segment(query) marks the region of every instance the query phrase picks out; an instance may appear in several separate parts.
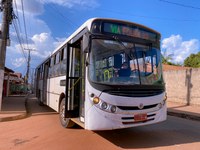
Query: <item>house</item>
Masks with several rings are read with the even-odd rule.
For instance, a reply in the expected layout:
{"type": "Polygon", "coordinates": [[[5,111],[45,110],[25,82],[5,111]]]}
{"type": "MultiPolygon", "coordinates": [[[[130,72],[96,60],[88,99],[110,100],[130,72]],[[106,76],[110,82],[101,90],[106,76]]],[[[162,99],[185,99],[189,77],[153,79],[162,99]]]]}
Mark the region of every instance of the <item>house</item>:
{"type": "Polygon", "coordinates": [[[25,92],[25,87],[24,80],[22,78],[22,74],[20,73],[15,73],[13,70],[6,67],[5,67],[4,71],[4,75],[3,90],[3,96],[6,96],[14,94],[21,94],[25,92]]]}

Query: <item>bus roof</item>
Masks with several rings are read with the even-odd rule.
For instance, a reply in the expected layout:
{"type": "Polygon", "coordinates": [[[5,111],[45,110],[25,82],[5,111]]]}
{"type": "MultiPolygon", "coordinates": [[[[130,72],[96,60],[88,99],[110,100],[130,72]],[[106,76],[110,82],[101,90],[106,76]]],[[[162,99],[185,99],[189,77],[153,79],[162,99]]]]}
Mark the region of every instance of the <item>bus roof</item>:
{"type": "Polygon", "coordinates": [[[47,59],[53,55],[67,43],[75,36],[79,33],[84,29],[87,28],[89,30],[91,27],[93,21],[96,20],[101,20],[114,21],[123,23],[128,24],[133,24],[142,28],[144,28],[150,31],[160,35],[160,33],[155,30],[143,25],[136,23],[128,21],[116,19],[108,18],[101,18],[95,17],[97,18],[91,18],[89,19],[85,22],[76,30],[60,45],[54,50],[50,56],[49,56],[41,63],[40,64],[44,63],[47,59]]]}
{"type": "Polygon", "coordinates": [[[145,28],[149,30],[150,31],[155,32],[155,33],[160,35],[160,33],[146,26],[132,22],[128,21],[115,19],[103,18],[92,18],[90,19],[89,19],[83,24],[74,32],[58,47],[53,51],[52,55],[58,50],[61,48],[68,42],[76,35],[80,32],[85,28],[88,28],[88,31],[91,27],[91,25],[94,20],[107,20],[126,23],[132,24],[136,24],[134,25],[139,26],[142,28],[145,28]]]}

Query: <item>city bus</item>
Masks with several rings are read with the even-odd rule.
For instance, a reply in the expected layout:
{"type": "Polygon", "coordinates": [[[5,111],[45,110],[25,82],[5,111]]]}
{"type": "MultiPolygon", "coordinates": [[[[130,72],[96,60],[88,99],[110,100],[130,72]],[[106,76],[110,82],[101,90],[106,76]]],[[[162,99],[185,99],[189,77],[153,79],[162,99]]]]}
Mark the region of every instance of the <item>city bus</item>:
{"type": "Polygon", "coordinates": [[[161,36],[159,32],[139,24],[127,21],[114,19],[96,18],[91,18],[82,25],[57,48],[53,52],[50,56],[45,59],[36,69],[35,74],[35,85],[36,95],[40,104],[47,105],[59,113],[60,122],[63,127],[70,128],[77,124],[88,130],[109,130],[147,125],[157,123],[166,120],[166,100],[165,83],[163,77],[160,44],[160,40],[161,36]]]}

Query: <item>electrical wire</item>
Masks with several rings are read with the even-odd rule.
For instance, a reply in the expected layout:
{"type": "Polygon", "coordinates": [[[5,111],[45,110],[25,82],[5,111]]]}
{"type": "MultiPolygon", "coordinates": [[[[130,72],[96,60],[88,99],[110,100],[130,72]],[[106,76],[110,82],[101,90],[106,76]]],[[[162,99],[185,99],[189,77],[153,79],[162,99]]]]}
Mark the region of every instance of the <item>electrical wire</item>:
{"type": "Polygon", "coordinates": [[[190,6],[192,5],[187,5],[179,3],[169,1],[165,0],[161,0],[159,1],[163,2],[176,5],[188,8],[196,9],[200,10],[200,7],[190,6]]]}
{"type": "Polygon", "coordinates": [[[20,24],[20,19],[18,19],[19,17],[18,9],[17,5],[16,0],[14,0],[16,13],[15,12],[15,17],[16,15],[17,19],[19,26],[19,30],[21,34],[22,32],[22,30],[20,25],[21,23],[20,24]]]}
{"type": "Polygon", "coordinates": [[[17,22],[16,24],[15,20],[13,20],[13,24],[17,37],[18,41],[20,45],[22,54],[26,61],[27,63],[28,61],[25,55],[24,50],[20,36],[19,30],[17,26],[17,22]]]}
{"type": "MultiPolygon", "coordinates": [[[[51,11],[52,9],[53,14],[58,14],[59,15],[62,22],[64,21],[65,23],[70,24],[71,24],[72,28],[71,26],[72,30],[73,28],[77,28],[80,26],[76,24],[76,23],[69,19],[69,17],[68,17],[61,12],[55,5],[47,4],[49,5],[45,5],[50,8],[51,11]]],[[[45,3],[44,0],[40,0],[44,3],[45,3]]]]}
{"type": "Polygon", "coordinates": [[[25,15],[24,11],[24,7],[23,0],[21,0],[22,10],[23,16],[23,20],[25,33],[26,39],[27,47],[28,49],[28,39],[26,26],[25,15]]]}
{"type": "Polygon", "coordinates": [[[22,37],[20,33],[22,33],[20,22],[19,17],[18,10],[16,2],[16,0],[14,1],[15,5],[16,15],[15,13],[16,18],[13,20],[13,24],[12,24],[16,33],[17,39],[20,45],[21,50],[20,48],[22,54],[26,61],[27,63],[27,59],[25,55],[24,48],[22,43],[24,43],[23,37],[22,37]]]}
{"type": "Polygon", "coordinates": [[[132,13],[128,13],[120,11],[118,11],[107,9],[99,9],[101,8],[97,9],[96,11],[103,12],[107,12],[117,14],[124,16],[128,16],[127,15],[136,17],[140,18],[144,18],[158,20],[169,21],[184,22],[199,22],[200,20],[196,19],[197,20],[191,19],[183,19],[169,18],[159,17],[153,16],[137,15],[132,13]]]}

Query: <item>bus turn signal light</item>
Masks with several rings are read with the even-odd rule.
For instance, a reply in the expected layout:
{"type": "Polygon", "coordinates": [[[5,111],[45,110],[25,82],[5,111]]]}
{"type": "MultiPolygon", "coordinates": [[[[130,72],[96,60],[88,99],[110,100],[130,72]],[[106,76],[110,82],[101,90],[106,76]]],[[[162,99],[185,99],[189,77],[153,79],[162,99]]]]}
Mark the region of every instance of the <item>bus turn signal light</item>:
{"type": "Polygon", "coordinates": [[[94,97],[93,99],[93,103],[96,104],[97,104],[101,101],[100,100],[98,97],[94,97]]]}

